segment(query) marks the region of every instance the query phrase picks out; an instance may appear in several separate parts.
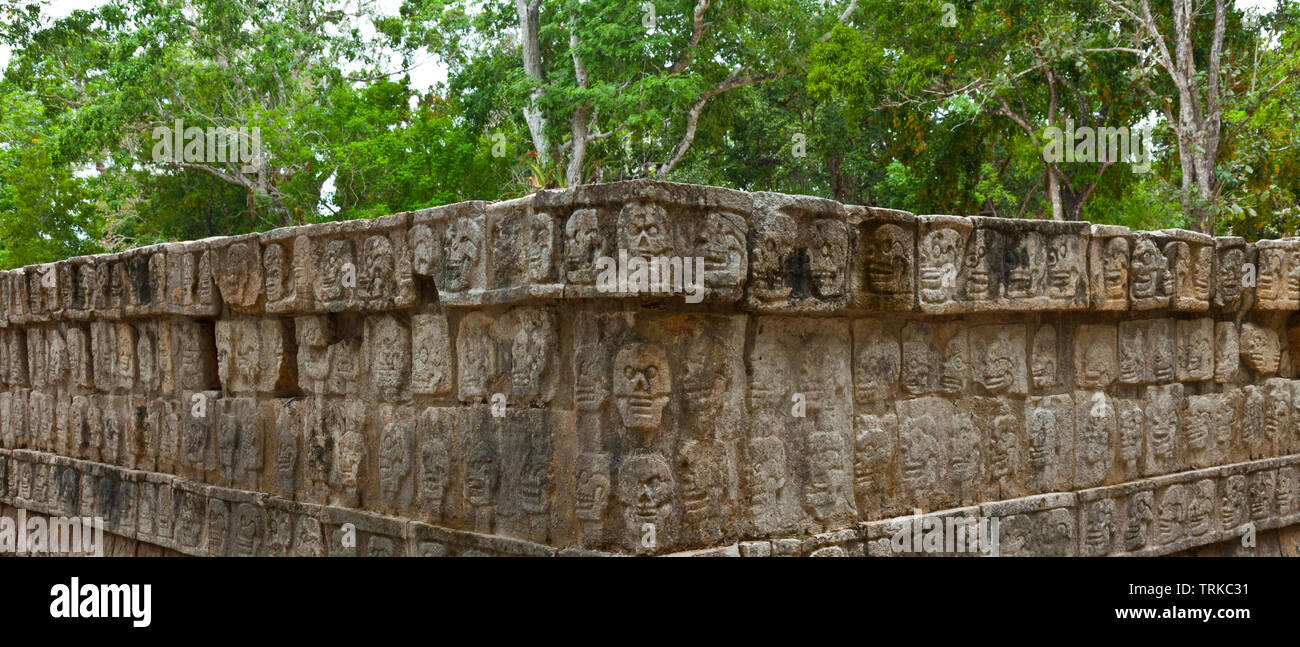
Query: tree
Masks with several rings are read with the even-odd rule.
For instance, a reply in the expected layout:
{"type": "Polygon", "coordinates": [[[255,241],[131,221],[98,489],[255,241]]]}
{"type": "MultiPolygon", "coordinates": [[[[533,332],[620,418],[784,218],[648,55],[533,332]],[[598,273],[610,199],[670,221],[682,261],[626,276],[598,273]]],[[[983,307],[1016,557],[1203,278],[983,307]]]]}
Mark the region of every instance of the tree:
{"type": "MultiPolygon", "coordinates": [[[[1193,215],[1202,231],[1212,233],[1220,182],[1216,169],[1220,161],[1225,104],[1233,99],[1233,86],[1240,86],[1241,73],[1248,74],[1251,83],[1246,95],[1236,97],[1247,119],[1257,111],[1267,97],[1286,83],[1294,69],[1282,64],[1265,68],[1232,60],[1232,52],[1225,53],[1224,46],[1230,20],[1241,25],[1240,14],[1229,9],[1225,0],[1214,0],[1213,12],[1208,25],[1208,50],[1201,6],[1192,0],[1171,0],[1169,21],[1152,10],[1149,0],[1106,0],[1107,5],[1129,24],[1135,47],[1116,49],[1129,52],[1158,67],[1172,84],[1174,101],[1162,101],[1161,109],[1176,136],[1181,172],[1180,201],[1185,212],[1193,215]]],[[[1287,57],[1276,57],[1282,63],[1287,57]]]]}
{"type": "Polygon", "coordinates": [[[544,163],[561,169],[566,184],[603,178],[600,169],[588,169],[594,146],[601,144],[596,157],[616,159],[623,173],[668,177],[692,149],[705,108],[717,98],[735,90],[792,73],[801,65],[811,43],[834,22],[856,10],[856,0],[831,13],[814,1],[776,0],[740,3],[705,0],[662,0],[642,3],[608,0],[569,0],[553,3],[528,0],[483,3],[481,12],[469,1],[408,0],[402,12],[417,18],[406,43],[426,44],[463,69],[474,70],[484,58],[500,63],[500,52],[518,47],[518,62],[510,69],[497,68],[511,84],[507,94],[481,86],[474,89],[495,94],[510,110],[498,110],[493,120],[498,124],[517,109],[534,150],[544,163]]]}
{"type": "Polygon", "coordinates": [[[379,70],[379,38],[362,36],[358,26],[367,19],[391,31],[391,20],[373,14],[366,3],[347,12],[320,3],[256,0],[123,0],[53,21],[37,20],[15,49],[0,88],[0,215],[8,229],[8,262],[41,262],[68,255],[69,250],[103,249],[258,230],[330,218],[362,217],[463,199],[500,197],[513,161],[493,158],[479,133],[468,130],[458,104],[412,91],[407,78],[379,70]],[[160,153],[154,129],[177,123],[206,130],[241,126],[260,135],[265,164],[247,169],[242,162],[184,158],[172,151],[160,153]],[[62,187],[58,195],[69,216],[78,218],[74,234],[57,219],[41,192],[20,190],[40,174],[62,187]]]}

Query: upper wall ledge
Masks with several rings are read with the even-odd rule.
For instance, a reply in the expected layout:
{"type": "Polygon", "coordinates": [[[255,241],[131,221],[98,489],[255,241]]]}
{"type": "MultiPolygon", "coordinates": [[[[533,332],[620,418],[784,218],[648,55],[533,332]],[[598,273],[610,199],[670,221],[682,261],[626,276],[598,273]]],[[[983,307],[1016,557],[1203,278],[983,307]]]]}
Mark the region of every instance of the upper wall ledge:
{"type": "Polygon", "coordinates": [[[279,315],[403,309],[436,299],[446,306],[472,306],[534,300],[600,298],[680,299],[735,303],[755,312],[847,314],[874,310],[948,314],[991,311],[1152,310],[1228,313],[1245,309],[1300,310],[1300,239],[1268,240],[1249,245],[1240,237],[1213,237],[1185,230],[1131,231],[1125,227],[1072,222],[930,215],[844,204],[821,198],[642,180],[550,190],[502,202],[471,201],[378,218],[283,228],[263,233],[157,245],[0,272],[0,326],[63,320],[110,319],[163,315],[210,317],[226,312],[279,315]],[[637,292],[637,257],[677,258],[663,267],[690,271],[670,292],[637,292]],[[601,282],[620,270],[631,278],[620,286],[601,282]]]}

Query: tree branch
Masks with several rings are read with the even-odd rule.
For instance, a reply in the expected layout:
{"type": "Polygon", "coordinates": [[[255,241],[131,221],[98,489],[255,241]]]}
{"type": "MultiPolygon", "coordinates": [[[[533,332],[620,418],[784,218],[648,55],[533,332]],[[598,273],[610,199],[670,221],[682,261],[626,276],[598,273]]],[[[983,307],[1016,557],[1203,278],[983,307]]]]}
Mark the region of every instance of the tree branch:
{"type": "Polygon", "coordinates": [[[711,98],[728,91],[751,84],[774,79],[785,75],[789,73],[783,70],[778,72],[752,75],[743,77],[732,76],[703,93],[688,113],[685,132],[666,163],[661,166],[657,174],[660,179],[664,179],[680,160],[692,144],[695,137],[700,115],[705,105],[711,98]]]}

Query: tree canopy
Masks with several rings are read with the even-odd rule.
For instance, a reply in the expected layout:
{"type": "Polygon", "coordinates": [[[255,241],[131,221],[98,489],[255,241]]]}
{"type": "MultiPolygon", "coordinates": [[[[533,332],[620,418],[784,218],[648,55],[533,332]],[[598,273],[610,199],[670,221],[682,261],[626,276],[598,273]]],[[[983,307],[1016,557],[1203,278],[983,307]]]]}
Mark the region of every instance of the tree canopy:
{"type": "Polygon", "coordinates": [[[1257,238],[1300,234],[1300,2],[1285,0],[1263,13],[1226,0],[953,0],[645,0],[406,0],[381,5],[373,0],[114,0],[63,15],[41,0],[0,0],[0,42],[10,54],[0,79],[0,268],[163,241],[247,232],[323,220],[363,218],[468,199],[502,199],[549,187],[641,177],[810,194],[925,213],[1084,220],[1146,228],[1177,227],[1257,238]],[[1096,140],[1060,159],[1048,153],[1053,136],[1096,132],[1096,140]],[[256,162],[214,156],[213,131],[258,152],[256,162]],[[413,83],[411,69],[429,59],[444,69],[446,79],[428,88],[413,83]],[[1105,134],[1122,130],[1135,147],[1129,157],[1106,156],[1105,134]],[[180,147],[159,134],[181,127],[180,147]],[[189,148],[191,128],[210,138],[189,148]]]}

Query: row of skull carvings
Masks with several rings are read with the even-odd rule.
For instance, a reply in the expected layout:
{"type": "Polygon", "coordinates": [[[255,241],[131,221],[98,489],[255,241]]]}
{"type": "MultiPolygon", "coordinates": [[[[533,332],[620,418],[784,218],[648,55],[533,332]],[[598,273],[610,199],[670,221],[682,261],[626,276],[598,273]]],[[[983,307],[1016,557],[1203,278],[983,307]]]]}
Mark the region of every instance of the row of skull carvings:
{"type": "Polygon", "coordinates": [[[443,528],[429,524],[338,507],[298,502],[287,498],[199,483],[179,476],[139,471],[36,452],[0,450],[0,502],[27,510],[29,518],[40,514],[98,519],[107,534],[197,556],[488,556],[493,555],[544,556],[557,554],[554,548],[531,542],[443,528]]]}
{"type": "Polygon", "coordinates": [[[720,398],[744,384],[745,370],[752,402],[787,401],[794,392],[834,401],[851,387],[856,403],[886,402],[901,395],[976,393],[995,395],[1043,394],[1072,389],[1178,382],[1242,383],[1279,374],[1290,375],[1289,332],[1247,321],[1165,317],[1078,324],[1052,319],[973,324],[963,320],[811,319],[759,317],[747,364],[741,363],[747,315],[640,315],[633,330],[601,334],[601,321],[627,316],[580,313],[571,320],[546,307],[520,307],[494,313],[472,312],[450,318],[444,313],[371,313],[348,323],[332,315],[217,319],[163,318],[122,322],[72,322],[0,329],[0,386],[65,389],[75,392],[170,394],[215,389],[238,395],[326,394],[398,402],[417,396],[454,398],[466,403],[490,401],[497,392],[522,406],[550,404],[567,376],[564,337],[571,338],[574,408],[598,407],[612,387],[629,428],[654,428],[675,390],[694,399],[720,398]],[[649,340],[640,331],[669,328],[686,334],[649,340]],[[629,398],[645,404],[633,414],[629,398]]]}
{"type": "Polygon", "coordinates": [[[451,307],[502,304],[523,300],[619,296],[597,289],[598,260],[618,256],[703,259],[705,298],[742,304],[755,311],[920,311],[930,313],[1005,311],[1169,309],[1184,312],[1300,309],[1300,239],[1281,239],[1249,244],[1239,237],[1214,237],[1183,230],[1134,232],[1123,227],[1085,223],[913,214],[807,197],[641,181],[544,192],[501,203],[467,202],[375,219],[284,228],[264,233],[155,246],[23,268],[0,274],[0,326],[65,320],[116,319],[164,314],[209,317],[223,313],[296,315],[403,309],[434,298],[451,307]]]}
{"type": "Polygon", "coordinates": [[[1232,540],[1261,531],[1300,523],[1300,460],[1293,456],[1188,471],[1110,486],[1034,496],[868,522],[860,527],[861,554],[873,556],[898,555],[898,537],[913,537],[909,552],[997,554],[1003,556],[1060,556],[1163,555],[1232,540]],[[951,529],[950,534],[962,534],[960,542],[929,529],[951,529]],[[992,534],[979,528],[978,523],[998,522],[992,534]],[[935,534],[943,540],[923,544],[925,534],[935,534]],[[991,538],[997,545],[986,545],[991,538]]]}
{"type": "MultiPolygon", "coordinates": [[[[820,556],[860,555],[887,556],[916,552],[967,553],[1007,556],[1085,556],[1170,554],[1300,522],[1300,460],[1293,456],[1194,470],[1112,486],[1040,495],[884,519],[807,537],[769,542],[740,541],[741,554],[766,555],[754,546],[796,544],[795,552],[820,556]],[[934,528],[964,535],[930,543],[934,528]],[[899,554],[898,536],[916,536],[899,554]]],[[[183,477],[138,471],[35,452],[0,450],[0,501],[36,513],[101,519],[107,532],[196,556],[337,556],[554,555],[564,546],[449,529],[415,520],[291,500],[279,496],[200,484],[183,477]]],[[[629,534],[636,546],[613,546],[632,552],[664,552],[672,547],[653,545],[659,540],[640,525],[629,534]]]]}
{"type": "Polygon", "coordinates": [[[1090,391],[1013,399],[971,395],[955,399],[927,396],[897,401],[888,413],[861,413],[840,428],[826,410],[805,418],[754,415],[740,438],[708,439],[690,431],[671,449],[639,443],[634,429],[590,443],[587,433],[603,424],[580,413],[522,408],[497,419],[488,407],[414,407],[325,398],[223,398],[219,392],[197,392],[181,401],[126,395],[59,396],[25,388],[0,393],[0,440],[6,448],[33,450],[137,470],[179,475],[202,483],[268,493],[302,502],[356,508],[543,543],[565,538],[596,548],[642,549],[643,525],[653,525],[660,547],[703,547],[743,532],[752,536],[828,530],[903,514],[914,508],[942,509],[1134,482],[1190,470],[1300,454],[1300,380],[1272,378],[1262,383],[1196,395],[1180,384],[1150,385],[1131,398],[1090,391]]]}

